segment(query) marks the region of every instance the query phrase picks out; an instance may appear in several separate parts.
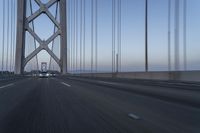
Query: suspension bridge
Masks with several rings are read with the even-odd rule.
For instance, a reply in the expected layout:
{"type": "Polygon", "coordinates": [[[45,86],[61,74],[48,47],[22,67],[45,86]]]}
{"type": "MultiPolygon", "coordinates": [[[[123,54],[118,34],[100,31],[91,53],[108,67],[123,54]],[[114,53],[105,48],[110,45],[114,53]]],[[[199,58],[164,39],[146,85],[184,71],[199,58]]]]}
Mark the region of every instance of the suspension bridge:
{"type": "Polygon", "coordinates": [[[198,18],[200,6],[199,0],[140,0],[0,0],[0,53],[0,133],[34,133],[38,132],[47,133],[86,133],[90,132],[97,133],[147,133],[151,132],[156,133],[199,133],[200,129],[200,95],[199,91],[200,83],[200,78],[199,47],[198,43],[200,40],[198,36],[200,18],[198,18]]]}

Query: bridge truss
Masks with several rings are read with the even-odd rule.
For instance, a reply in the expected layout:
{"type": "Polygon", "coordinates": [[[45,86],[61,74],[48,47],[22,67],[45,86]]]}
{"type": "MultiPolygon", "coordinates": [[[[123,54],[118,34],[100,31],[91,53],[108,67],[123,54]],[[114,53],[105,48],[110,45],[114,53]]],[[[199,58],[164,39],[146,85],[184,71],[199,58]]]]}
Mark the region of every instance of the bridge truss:
{"type": "Polygon", "coordinates": [[[26,5],[27,0],[18,0],[17,17],[17,37],[16,44],[17,42],[16,51],[15,72],[15,74],[22,74],[27,63],[33,58],[42,50],[46,50],[50,56],[54,59],[59,66],[62,74],[66,74],[67,70],[67,34],[66,29],[67,31],[66,10],[66,0],[51,0],[45,4],[40,1],[42,0],[36,0],[34,1],[38,4],[39,8],[37,11],[31,13],[31,15],[27,17],[26,14],[26,9],[27,3],[26,5]],[[38,36],[34,30],[34,28],[31,28],[29,24],[32,23],[33,25],[33,22],[36,18],[42,14],[46,14],[56,27],[57,31],[55,31],[53,35],[48,38],[47,40],[43,40],[38,36]],[[25,56],[25,41],[26,31],[39,43],[39,47],[37,48],[31,53],[26,57],[25,56]],[[58,58],[48,46],[58,36],[60,36],[60,45],[61,43],[60,52],[60,59],[58,58]],[[49,10],[49,8],[59,2],[60,16],[60,21],[59,23],[56,19],[49,10]]]}

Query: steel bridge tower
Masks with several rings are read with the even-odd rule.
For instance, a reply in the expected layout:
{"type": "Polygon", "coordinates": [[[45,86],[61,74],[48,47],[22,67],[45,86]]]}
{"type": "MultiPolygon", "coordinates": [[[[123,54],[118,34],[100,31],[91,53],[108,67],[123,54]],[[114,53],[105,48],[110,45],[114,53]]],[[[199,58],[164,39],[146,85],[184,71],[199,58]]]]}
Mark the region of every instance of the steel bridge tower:
{"type": "Polygon", "coordinates": [[[67,72],[67,32],[66,7],[66,0],[49,0],[49,2],[45,4],[40,1],[42,0],[35,0],[35,1],[39,6],[40,8],[30,16],[26,17],[26,9],[27,3],[26,5],[27,0],[17,0],[17,30],[16,51],[15,70],[15,74],[22,74],[27,63],[34,57],[42,50],[46,50],[49,54],[56,62],[59,66],[62,74],[66,74],[67,72]],[[43,13],[47,15],[57,28],[58,30],[50,37],[46,40],[42,40],[29,26],[29,22],[30,23],[35,20],[39,16],[43,13]],[[25,39],[26,31],[30,33],[33,37],[39,44],[40,46],[37,48],[30,54],[26,57],[25,56],[25,39]],[[57,36],[60,36],[60,60],[51,50],[48,46],[57,36]],[[60,12],[60,22],[57,21],[50,12],[49,8],[55,4],[56,2],[60,2],[60,8],[59,6],[60,12]]]}

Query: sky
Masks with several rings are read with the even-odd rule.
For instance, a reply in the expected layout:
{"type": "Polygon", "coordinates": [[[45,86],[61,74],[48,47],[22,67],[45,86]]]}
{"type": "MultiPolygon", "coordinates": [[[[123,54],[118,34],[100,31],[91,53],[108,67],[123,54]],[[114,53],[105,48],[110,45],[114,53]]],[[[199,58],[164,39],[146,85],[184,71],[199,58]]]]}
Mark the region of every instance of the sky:
{"type": "MultiPolygon", "coordinates": [[[[121,47],[121,71],[144,71],[145,53],[145,0],[122,0],[121,7],[121,47]]],[[[149,71],[168,71],[168,0],[148,0],[148,41],[149,71]]],[[[98,37],[98,63],[98,72],[110,72],[112,69],[112,0],[98,0],[98,19],[97,23],[98,37]]],[[[200,41],[199,35],[200,27],[199,25],[200,21],[199,13],[200,13],[200,0],[187,0],[187,18],[186,22],[187,32],[186,40],[187,44],[187,70],[200,70],[200,63],[199,59],[200,55],[199,51],[200,47],[199,43],[200,41]]],[[[86,10],[86,70],[90,71],[91,63],[91,0],[85,0],[86,10]]],[[[46,39],[53,34],[54,24],[49,21],[48,17],[43,14],[34,21],[36,33],[43,39],[46,39]]],[[[174,25],[175,11],[175,0],[171,0],[171,41],[171,64],[172,70],[174,70],[175,52],[174,46],[175,42],[174,35],[175,23],[174,25]]],[[[184,69],[183,65],[184,63],[183,59],[184,55],[183,50],[183,0],[180,0],[180,28],[179,32],[180,34],[179,39],[180,45],[179,49],[180,53],[179,55],[180,59],[180,70],[184,69]]],[[[74,26],[71,22],[71,9],[73,9],[73,4],[74,0],[68,0],[68,15],[67,13],[68,21],[68,54],[70,59],[70,55],[71,36],[75,34],[70,29],[74,26]]],[[[34,48],[33,39],[27,32],[26,47],[26,57],[34,48]]],[[[2,12],[2,4],[3,0],[0,0],[0,57],[2,54],[2,12]]],[[[42,62],[49,62],[50,57],[44,50],[38,54],[39,64],[42,62]]],[[[76,0],[79,2],[78,15],[78,36],[76,36],[78,39],[77,44],[80,44],[80,5],[79,6],[81,0],[76,0]]],[[[59,38],[56,38],[54,47],[54,51],[57,56],[59,56],[59,38]]],[[[35,64],[35,57],[26,67],[27,70],[36,69],[35,64]]],[[[56,5],[53,5],[50,10],[51,14],[55,14],[56,5]]],[[[58,69],[58,65],[53,61],[52,69],[58,69]]],[[[37,11],[38,7],[33,1],[33,11],[37,11]]],[[[80,70],[79,65],[80,51],[78,54],[78,64],[77,70],[80,70]]],[[[43,0],[44,3],[49,0],[43,0]]],[[[28,17],[30,12],[26,13],[28,17]]],[[[52,47],[51,43],[48,47],[52,47]]]]}

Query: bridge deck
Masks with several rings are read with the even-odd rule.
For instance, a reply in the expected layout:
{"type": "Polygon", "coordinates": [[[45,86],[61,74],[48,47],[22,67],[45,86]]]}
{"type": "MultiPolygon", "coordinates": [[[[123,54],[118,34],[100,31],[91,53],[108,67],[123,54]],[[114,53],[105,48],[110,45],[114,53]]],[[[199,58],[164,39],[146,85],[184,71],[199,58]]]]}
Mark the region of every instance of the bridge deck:
{"type": "Polygon", "coordinates": [[[200,130],[199,124],[200,118],[200,110],[199,106],[188,105],[185,101],[178,102],[170,97],[176,96],[179,100],[185,93],[190,94],[191,97],[186,97],[197,103],[200,101],[197,97],[199,96],[199,90],[195,90],[193,85],[188,86],[189,89],[180,90],[180,88],[170,86],[169,93],[165,94],[170,98],[160,99],[157,95],[163,95],[162,91],[166,90],[166,87],[160,86],[150,86],[129,84],[106,80],[98,80],[84,79],[88,82],[79,81],[82,79],[71,79],[63,77],[58,78],[29,78],[15,81],[1,82],[0,97],[0,132],[3,133],[60,133],[87,133],[91,132],[96,133],[151,133],[149,132],[158,133],[198,133],[200,130]],[[153,94],[155,90],[161,90],[155,95],[141,93],[137,93],[137,91],[129,91],[126,89],[136,89],[134,90],[149,89],[153,94]],[[182,92],[177,96],[176,92],[182,92]]]}

